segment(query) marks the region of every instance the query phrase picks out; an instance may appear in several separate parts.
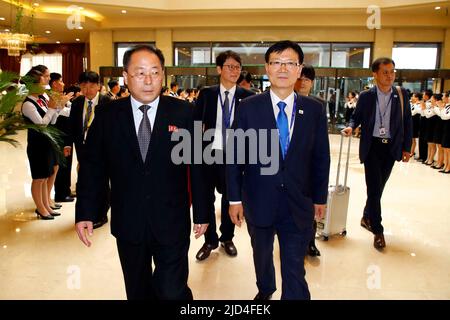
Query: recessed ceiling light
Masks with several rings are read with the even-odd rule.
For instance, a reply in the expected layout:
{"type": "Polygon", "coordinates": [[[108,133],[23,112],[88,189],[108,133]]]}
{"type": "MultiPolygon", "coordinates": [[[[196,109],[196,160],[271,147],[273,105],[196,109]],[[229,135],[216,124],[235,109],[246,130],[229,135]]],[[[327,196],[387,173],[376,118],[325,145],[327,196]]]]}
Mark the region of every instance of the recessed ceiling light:
{"type": "Polygon", "coordinates": [[[60,44],[60,41],[56,41],[57,44],[60,44]]]}
{"type": "Polygon", "coordinates": [[[34,5],[32,6],[38,7],[39,5],[40,4],[36,2],[32,4],[34,5]]]}
{"type": "Polygon", "coordinates": [[[52,32],[50,30],[46,30],[45,32],[46,34],[50,34],[52,32]]]}
{"type": "Polygon", "coordinates": [[[10,32],[10,30],[8,29],[4,29],[5,32],[10,32]]]}
{"type": "Polygon", "coordinates": [[[78,38],[75,39],[77,42],[81,40],[78,38]]]}
{"type": "Polygon", "coordinates": [[[128,12],[125,10],[121,10],[122,15],[123,14],[126,14],[128,12]]]}
{"type": "Polygon", "coordinates": [[[1,22],[2,21],[5,21],[5,18],[4,17],[0,17],[1,22]]]}
{"type": "Polygon", "coordinates": [[[76,29],[82,30],[83,28],[84,27],[80,26],[76,29]]]}
{"type": "Polygon", "coordinates": [[[78,7],[79,10],[84,10],[84,7],[80,7],[82,6],[78,7]]]}
{"type": "Polygon", "coordinates": [[[440,6],[437,6],[433,9],[438,10],[442,9],[441,8],[440,6]]]}

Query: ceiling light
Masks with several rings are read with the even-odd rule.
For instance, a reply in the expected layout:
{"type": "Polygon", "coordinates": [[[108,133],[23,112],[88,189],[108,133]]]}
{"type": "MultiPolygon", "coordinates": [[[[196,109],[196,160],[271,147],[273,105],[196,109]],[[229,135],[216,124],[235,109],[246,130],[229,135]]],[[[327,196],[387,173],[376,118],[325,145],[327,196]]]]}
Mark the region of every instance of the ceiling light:
{"type": "Polygon", "coordinates": [[[122,15],[123,14],[126,14],[128,12],[125,10],[121,10],[122,15]]]}
{"type": "Polygon", "coordinates": [[[441,8],[440,6],[437,6],[433,9],[438,10],[442,9],[441,8]]]}
{"type": "Polygon", "coordinates": [[[84,27],[80,26],[76,29],[82,30],[83,28],[84,27]]]}
{"type": "Polygon", "coordinates": [[[77,42],[81,40],[78,38],[75,39],[77,42]]]}
{"type": "Polygon", "coordinates": [[[60,41],[56,41],[57,44],[60,44],[60,41]]]}
{"type": "Polygon", "coordinates": [[[1,22],[2,21],[5,21],[5,18],[4,17],[0,17],[1,22]]]}
{"type": "Polygon", "coordinates": [[[84,10],[84,7],[79,6],[78,9],[80,10],[84,10]]]}
{"type": "Polygon", "coordinates": [[[50,30],[46,30],[45,32],[46,34],[50,34],[52,32],[50,30]]]}
{"type": "Polygon", "coordinates": [[[40,4],[36,2],[32,4],[34,5],[32,6],[38,7],[39,5],[40,4]]]}

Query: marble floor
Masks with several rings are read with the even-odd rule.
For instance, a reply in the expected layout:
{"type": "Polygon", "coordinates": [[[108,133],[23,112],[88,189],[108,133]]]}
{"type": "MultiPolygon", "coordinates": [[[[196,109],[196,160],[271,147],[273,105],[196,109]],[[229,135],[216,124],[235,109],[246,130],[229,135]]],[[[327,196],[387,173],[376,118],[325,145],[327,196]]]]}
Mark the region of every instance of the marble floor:
{"type": "MultiPolygon", "coordinates": [[[[413,160],[409,164],[397,163],[386,188],[382,203],[387,248],[381,253],[372,247],[373,236],[359,226],[362,211],[365,201],[364,170],[357,157],[359,140],[353,140],[351,150],[348,183],[351,188],[346,237],[336,236],[326,241],[318,240],[318,246],[322,254],[319,258],[306,258],[307,279],[313,299],[450,299],[450,175],[442,174],[413,160]]],[[[21,132],[18,138],[23,146],[14,148],[4,143],[0,144],[0,299],[125,299],[125,290],[114,238],[110,235],[109,224],[95,231],[91,248],[85,247],[78,239],[74,230],[74,203],[64,203],[61,216],[52,221],[37,220],[33,212],[35,208],[30,193],[30,174],[25,150],[26,144],[25,133],[21,132]]],[[[190,271],[189,284],[196,299],[252,299],[257,292],[249,237],[245,226],[236,230],[235,243],[238,249],[238,257],[227,257],[222,248],[215,250],[208,259],[198,263],[194,256],[204,241],[192,239],[189,255],[190,271]]],[[[339,136],[331,134],[332,154],[332,166],[330,183],[334,183],[339,145],[339,136]]],[[[279,299],[281,286],[279,269],[278,248],[276,244],[275,253],[278,289],[272,298],[279,299]]],[[[73,172],[74,182],[77,175],[73,172]]]]}

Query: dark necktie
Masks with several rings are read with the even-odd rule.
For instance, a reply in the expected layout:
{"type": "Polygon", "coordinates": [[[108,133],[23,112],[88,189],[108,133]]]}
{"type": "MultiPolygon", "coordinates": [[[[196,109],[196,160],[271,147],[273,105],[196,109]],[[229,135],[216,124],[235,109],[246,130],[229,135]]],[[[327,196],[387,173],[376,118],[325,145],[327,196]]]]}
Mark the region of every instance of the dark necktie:
{"type": "Polygon", "coordinates": [[[151,125],[150,120],[146,112],[150,109],[150,105],[143,105],[139,107],[140,111],[143,112],[143,117],[140,124],[138,132],[138,139],[142,160],[145,162],[146,157],[150,141],[151,135],[151,125]]]}
{"type": "Polygon", "coordinates": [[[88,100],[88,105],[87,110],[84,121],[83,128],[83,136],[84,136],[88,128],[90,117],[91,119],[92,111],[92,100],[88,100]]]}
{"type": "Polygon", "coordinates": [[[287,116],[285,111],[286,103],[282,101],[281,101],[276,104],[280,108],[280,112],[278,113],[277,120],[277,125],[279,132],[280,141],[283,159],[284,159],[287,153],[288,148],[289,144],[289,129],[287,116]]]}
{"type": "Polygon", "coordinates": [[[229,126],[230,118],[229,101],[228,94],[229,96],[229,91],[225,91],[225,96],[223,108],[222,130],[223,142],[223,149],[225,152],[226,146],[225,148],[226,142],[226,131],[228,124],[229,126]]]}

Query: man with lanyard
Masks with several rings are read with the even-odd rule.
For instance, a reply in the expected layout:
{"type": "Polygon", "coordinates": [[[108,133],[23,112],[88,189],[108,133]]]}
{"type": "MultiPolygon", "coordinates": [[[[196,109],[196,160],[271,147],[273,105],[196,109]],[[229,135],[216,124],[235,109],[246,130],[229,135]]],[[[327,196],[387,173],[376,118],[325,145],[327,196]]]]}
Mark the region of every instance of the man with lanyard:
{"type": "Polygon", "coordinates": [[[374,234],[374,247],[379,250],[383,249],[386,245],[383,230],[381,212],[381,199],[384,188],[392,170],[395,161],[409,162],[412,139],[412,122],[411,111],[409,107],[407,91],[402,88],[393,86],[395,78],[395,63],[391,58],[383,57],[375,60],[372,65],[373,76],[376,81],[376,86],[361,93],[348,127],[341,131],[347,136],[352,134],[353,129],[361,125],[361,137],[359,151],[360,162],[364,163],[367,192],[367,199],[360,225],[374,234]]]}
{"type": "Polygon", "coordinates": [[[231,221],[228,212],[229,205],[226,197],[225,174],[225,155],[226,129],[230,128],[241,100],[249,96],[254,95],[254,93],[236,85],[242,66],[240,56],[235,52],[229,50],[219,54],[216,59],[216,65],[217,71],[220,76],[220,84],[202,89],[197,100],[194,113],[196,120],[201,120],[204,130],[213,129],[215,132],[212,143],[213,155],[215,159],[221,159],[220,163],[215,163],[209,166],[206,170],[207,187],[211,210],[210,217],[209,226],[205,234],[205,243],[195,256],[199,260],[203,260],[209,257],[212,250],[217,248],[219,240],[227,255],[232,256],[237,256],[237,250],[232,240],[234,235],[234,225],[231,221]],[[220,226],[221,236],[219,239],[216,229],[216,221],[214,209],[215,195],[215,189],[222,194],[221,205],[221,224],[220,226]]]}
{"type": "MultiPolygon", "coordinates": [[[[85,141],[90,126],[95,116],[96,109],[110,101],[108,97],[100,94],[99,75],[95,72],[90,71],[79,74],[79,81],[82,95],[73,100],[69,120],[69,133],[66,140],[64,151],[66,155],[72,151],[72,142],[75,146],[79,166],[82,166],[85,158],[85,141]]],[[[100,211],[99,209],[100,215],[94,223],[94,228],[98,228],[107,222],[107,212],[109,209],[109,184],[105,180],[105,191],[102,196],[104,201],[100,211]]]]}

